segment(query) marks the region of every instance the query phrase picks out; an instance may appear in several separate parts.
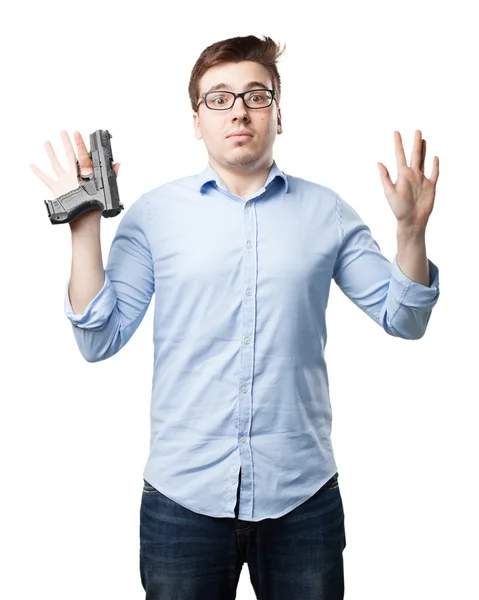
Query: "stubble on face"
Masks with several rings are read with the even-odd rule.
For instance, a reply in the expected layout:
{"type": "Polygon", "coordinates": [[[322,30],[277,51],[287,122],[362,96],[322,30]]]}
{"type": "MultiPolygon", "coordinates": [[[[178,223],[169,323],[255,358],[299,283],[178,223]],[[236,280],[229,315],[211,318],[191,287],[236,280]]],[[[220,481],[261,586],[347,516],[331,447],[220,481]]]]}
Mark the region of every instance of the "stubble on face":
{"type": "Polygon", "coordinates": [[[247,145],[252,142],[248,141],[242,142],[234,142],[237,147],[227,156],[214,157],[217,162],[223,166],[229,168],[239,167],[244,169],[249,168],[254,168],[261,160],[262,156],[252,150],[248,149],[247,145]]]}
{"type": "MultiPolygon", "coordinates": [[[[245,141],[237,141],[227,140],[226,142],[233,145],[229,152],[219,153],[212,157],[217,163],[226,168],[233,169],[235,168],[245,170],[254,170],[262,166],[262,163],[265,159],[264,152],[257,145],[258,140],[250,121],[237,128],[241,129],[243,126],[246,130],[253,131],[253,138],[245,141]]],[[[263,132],[263,136],[269,133],[274,141],[274,129],[270,132],[263,132]]]]}

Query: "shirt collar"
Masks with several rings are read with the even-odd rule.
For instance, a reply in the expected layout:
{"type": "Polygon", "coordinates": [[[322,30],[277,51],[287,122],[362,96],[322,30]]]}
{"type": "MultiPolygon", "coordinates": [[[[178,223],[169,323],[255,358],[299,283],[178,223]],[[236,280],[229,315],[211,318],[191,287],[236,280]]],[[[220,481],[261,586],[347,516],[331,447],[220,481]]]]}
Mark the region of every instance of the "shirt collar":
{"type": "MultiPolygon", "coordinates": [[[[219,176],[209,163],[208,163],[206,167],[197,177],[198,186],[202,194],[204,194],[206,186],[213,183],[217,185],[220,189],[227,191],[226,187],[219,176]]],[[[275,161],[273,161],[273,164],[270,170],[266,181],[264,185],[265,190],[269,188],[277,178],[283,179],[285,186],[285,193],[288,193],[288,179],[286,174],[279,169],[275,161]]]]}

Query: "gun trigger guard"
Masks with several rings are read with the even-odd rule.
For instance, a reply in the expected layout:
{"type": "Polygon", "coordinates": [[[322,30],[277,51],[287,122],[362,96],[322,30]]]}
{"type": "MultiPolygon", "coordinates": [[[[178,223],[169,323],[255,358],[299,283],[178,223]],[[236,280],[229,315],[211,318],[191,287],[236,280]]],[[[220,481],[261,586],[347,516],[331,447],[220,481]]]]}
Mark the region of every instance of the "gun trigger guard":
{"type": "Polygon", "coordinates": [[[85,191],[88,196],[96,196],[99,190],[97,186],[97,181],[93,178],[91,178],[91,179],[83,181],[80,182],[79,187],[85,191]]]}
{"type": "Polygon", "coordinates": [[[80,171],[80,167],[78,159],[76,162],[77,170],[77,179],[79,183],[91,181],[94,177],[94,171],[86,175],[82,175],[80,171]]]}

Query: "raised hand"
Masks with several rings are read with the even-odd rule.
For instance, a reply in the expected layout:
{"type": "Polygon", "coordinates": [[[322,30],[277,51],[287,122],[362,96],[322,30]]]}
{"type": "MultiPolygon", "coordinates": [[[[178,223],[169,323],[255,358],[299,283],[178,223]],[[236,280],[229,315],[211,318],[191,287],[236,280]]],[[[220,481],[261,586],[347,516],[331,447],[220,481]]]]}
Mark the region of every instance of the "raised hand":
{"type": "MultiPolygon", "coordinates": [[[[59,179],[53,179],[45,173],[34,164],[30,165],[31,170],[45,183],[52,193],[54,198],[56,198],[78,187],[80,182],[77,175],[76,154],[69,136],[66,131],[61,131],[61,136],[65,151],[67,164],[65,168],[61,165],[50,141],[45,141],[44,144],[53,169],[59,179]]],[[[80,132],[74,131],[74,138],[77,149],[81,175],[86,176],[92,173],[93,167],[91,159],[80,132]]],[[[114,163],[113,168],[117,177],[120,163],[114,163]]]]}
{"type": "Polygon", "coordinates": [[[424,167],[426,151],[426,142],[422,137],[421,131],[417,130],[415,134],[414,145],[412,152],[410,166],[407,164],[401,136],[398,130],[394,132],[398,179],[393,184],[387,169],[384,164],[378,163],[381,179],[386,197],[393,212],[402,228],[425,229],[433,209],[437,182],[439,174],[439,158],[435,156],[433,162],[433,167],[429,180],[424,174],[424,167]]]}

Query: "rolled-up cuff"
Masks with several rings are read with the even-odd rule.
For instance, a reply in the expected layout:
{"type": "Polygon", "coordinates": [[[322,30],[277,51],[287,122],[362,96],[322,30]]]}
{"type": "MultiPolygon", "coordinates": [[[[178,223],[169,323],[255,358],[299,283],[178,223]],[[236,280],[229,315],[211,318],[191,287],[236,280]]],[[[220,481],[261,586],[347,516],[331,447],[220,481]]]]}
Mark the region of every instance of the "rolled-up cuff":
{"type": "Polygon", "coordinates": [[[103,286],[96,296],[90,302],[87,306],[83,314],[75,314],[72,308],[68,291],[70,278],[66,285],[64,307],[66,317],[76,326],[85,329],[94,329],[102,327],[113,311],[116,301],[116,295],[106,272],[103,286]]]}
{"type": "Polygon", "coordinates": [[[392,294],[393,300],[399,304],[413,308],[418,308],[431,309],[436,303],[439,296],[439,271],[435,264],[428,260],[429,264],[431,284],[429,286],[425,286],[410,279],[401,271],[397,263],[396,255],[392,263],[391,278],[389,289],[389,293],[392,294]]]}

